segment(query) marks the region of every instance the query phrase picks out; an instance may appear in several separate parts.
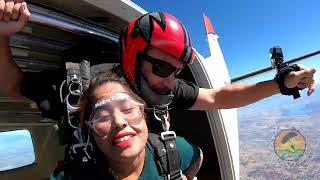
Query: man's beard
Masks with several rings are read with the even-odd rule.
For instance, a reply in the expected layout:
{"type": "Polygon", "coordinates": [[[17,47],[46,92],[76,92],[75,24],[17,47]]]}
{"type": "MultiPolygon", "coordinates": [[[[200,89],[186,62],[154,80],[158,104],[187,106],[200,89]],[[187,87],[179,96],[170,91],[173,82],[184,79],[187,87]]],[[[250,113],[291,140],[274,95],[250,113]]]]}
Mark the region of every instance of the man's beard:
{"type": "Polygon", "coordinates": [[[174,97],[173,91],[165,89],[161,90],[158,92],[156,92],[150,88],[146,81],[142,75],[140,75],[140,86],[141,96],[146,102],[149,106],[161,106],[166,105],[168,106],[172,101],[174,97]]]}
{"type": "Polygon", "coordinates": [[[167,88],[162,88],[164,89],[158,88],[154,88],[149,86],[151,90],[160,95],[167,95],[171,94],[172,90],[167,88]]]}

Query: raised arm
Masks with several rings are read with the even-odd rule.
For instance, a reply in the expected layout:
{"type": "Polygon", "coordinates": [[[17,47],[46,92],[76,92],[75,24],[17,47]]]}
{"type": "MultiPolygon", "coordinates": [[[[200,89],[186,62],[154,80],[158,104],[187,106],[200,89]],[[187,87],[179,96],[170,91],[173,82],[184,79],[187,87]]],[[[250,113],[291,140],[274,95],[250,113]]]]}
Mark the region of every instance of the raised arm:
{"type": "Polygon", "coordinates": [[[20,92],[20,87],[21,81],[23,77],[23,73],[22,72],[12,58],[12,55],[9,44],[9,40],[10,36],[17,32],[21,31],[27,23],[30,16],[30,13],[25,2],[14,3],[14,1],[0,0],[0,91],[6,95],[18,99],[24,99],[20,92]]]}
{"type": "MultiPolygon", "coordinates": [[[[228,85],[224,87],[215,89],[211,89],[199,88],[199,94],[195,103],[191,109],[203,110],[236,108],[239,107],[254,103],[265,98],[279,93],[280,91],[277,82],[273,80],[251,84],[246,85],[242,84],[236,84],[228,85]]],[[[315,89],[314,77],[315,69],[311,68],[307,68],[300,66],[300,71],[293,71],[288,74],[284,79],[284,85],[288,88],[298,87],[302,89],[308,88],[309,89],[307,94],[310,96],[315,89]]]]}

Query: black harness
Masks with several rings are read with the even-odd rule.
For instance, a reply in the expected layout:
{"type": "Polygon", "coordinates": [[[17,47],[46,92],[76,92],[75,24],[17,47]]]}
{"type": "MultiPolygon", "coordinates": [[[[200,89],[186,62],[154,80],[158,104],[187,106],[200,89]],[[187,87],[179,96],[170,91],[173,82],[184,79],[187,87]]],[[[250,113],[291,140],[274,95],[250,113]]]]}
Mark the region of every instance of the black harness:
{"type": "Polygon", "coordinates": [[[79,107],[79,100],[84,91],[88,89],[90,82],[90,62],[83,60],[78,63],[72,62],[66,62],[66,80],[61,84],[60,91],[60,98],[61,102],[65,104],[65,115],[63,123],[60,124],[63,129],[64,142],[67,146],[65,152],[65,157],[64,164],[72,164],[73,166],[80,163],[79,169],[84,168],[82,167],[89,168],[90,164],[94,164],[94,159],[92,156],[94,150],[93,145],[90,140],[90,128],[81,128],[79,125],[79,121],[77,111],[79,107]],[[63,87],[65,87],[66,91],[63,91],[63,87]]]}
{"type": "Polygon", "coordinates": [[[153,133],[149,133],[148,141],[147,145],[151,152],[156,162],[158,172],[165,180],[176,179],[181,179],[182,175],[182,171],[180,169],[180,163],[179,154],[177,150],[176,143],[176,138],[174,132],[172,133],[164,135],[166,136],[161,135],[161,136],[153,133]]]}
{"type": "MultiPolygon", "coordinates": [[[[57,177],[61,171],[64,171],[64,179],[74,179],[78,180],[97,179],[114,179],[114,177],[107,171],[108,167],[104,161],[104,156],[98,151],[96,151],[96,145],[95,145],[93,151],[88,153],[92,154],[91,158],[87,161],[83,161],[83,157],[86,157],[85,152],[80,149],[75,153],[70,154],[70,150],[72,146],[67,147],[65,153],[65,158],[62,165],[61,163],[54,171],[53,176],[57,177]]],[[[155,161],[156,165],[158,171],[160,176],[165,180],[174,179],[178,179],[182,176],[182,172],[179,167],[180,167],[180,162],[179,158],[175,159],[174,157],[179,157],[178,151],[173,150],[171,143],[175,144],[175,137],[167,141],[167,143],[162,139],[161,135],[153,133],[149,133],[147,144],[147,147],[150,151],[155,161]],[[175,163],[169,163],[170,161],[175,163]]]]}
{"type": "Polygon", "coordinates": [[[149,133],[149,146],[153,146],[151,142],[154,142],[153,147],[156,151],[153,151],[157,164],[158,170],[164,179],[171,180],[178,180],[182,179],[182,172],[180,168],[180,159],[179,154],[176,143],[176,135],[174,131],[169,131],[170,124],[169,121],[169,109],[167,105],[162,106],[155,106],[153,109],[153,116],[156,122],[160,123],[162,128],[159,136],[154,135],[156,134],[149,133]]]}

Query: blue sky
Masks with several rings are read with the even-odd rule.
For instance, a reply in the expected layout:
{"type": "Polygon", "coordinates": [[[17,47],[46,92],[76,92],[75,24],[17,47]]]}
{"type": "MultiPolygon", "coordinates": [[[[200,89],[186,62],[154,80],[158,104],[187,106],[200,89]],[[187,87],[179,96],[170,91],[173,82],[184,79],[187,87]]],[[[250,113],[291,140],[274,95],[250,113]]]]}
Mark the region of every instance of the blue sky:
{"type": "MultiPolygon", "coordinates": [[[[269,49],[273,46],[278,45],[282,47],[286,59],[297,57],[320,49],[320,0],[314,0],[301,1],[295,0],[278,0],[259,1],[247,0],[235,1],[227,0],[221,1],[205,0],[163,0],[159,1],[141,0],[134,0],[134,2],[148,11],[164,11],[172,14],[178,18],[187,28],[192,38],[194,46],[204,57],[209,56],[209,49],[207,42],[202,16],[203,11],[211,20],[216,32],[220,36],[219,40],[231,77],[234,77],[270,65],[269,58],[269,49]]],[[[312,63],[302,62],[302,64],[311,65],[319,69],[320,65],[320,56],[318,56],[312,63]]]]}

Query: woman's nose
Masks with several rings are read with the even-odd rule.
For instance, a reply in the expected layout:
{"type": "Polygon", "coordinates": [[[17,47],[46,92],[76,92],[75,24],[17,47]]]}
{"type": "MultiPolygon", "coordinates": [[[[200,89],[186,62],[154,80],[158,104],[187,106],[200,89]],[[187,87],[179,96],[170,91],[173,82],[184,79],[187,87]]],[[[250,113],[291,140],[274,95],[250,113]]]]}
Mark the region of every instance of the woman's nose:
{"type": "Polygon", "coordinates": [[[128,124],[128,123],[123,115],[119,112],[115,112],[114,114],[114,118],[113,123],[115,128],[117,129],[121,128],[125,128],[128,124]]]}

